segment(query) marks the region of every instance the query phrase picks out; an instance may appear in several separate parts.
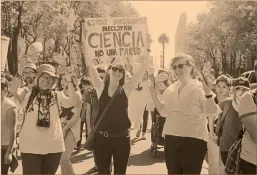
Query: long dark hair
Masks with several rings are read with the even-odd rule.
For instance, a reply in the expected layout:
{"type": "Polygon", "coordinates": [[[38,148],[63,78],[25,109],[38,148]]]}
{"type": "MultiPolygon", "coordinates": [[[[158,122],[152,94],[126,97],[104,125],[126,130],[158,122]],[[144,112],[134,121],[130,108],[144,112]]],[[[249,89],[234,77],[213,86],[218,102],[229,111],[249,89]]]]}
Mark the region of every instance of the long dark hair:
{"type": "MultiPolygon", "coordinates": [[[[64,90],[64,89],[61,84],[61,81],[65,75],[66,74],[62,74],[58,80],[58,90],[60,90],[60,91],[64,90]]],[[[74,75],[72,79],[71,77],[71,81],[76,92],[78,90],[77,87],[77,85],[73,78],[75,78],[75,77],[74,75]]]]}
{"type": "MultiPolygon", "coordinates": [[[[123,76],[119,81],[119,85],[122,86],[125,84],[125,69],[122,65],[118,65],[121,66],[123,76]]],[[[104,82],[106,86],[109,86],[110,82],[110,74],[108,70],[105,77],[105,81],[104,82]]],[[[112,67],[112,65],[111,65],[107,68],[111,69],[112,67]]]]}

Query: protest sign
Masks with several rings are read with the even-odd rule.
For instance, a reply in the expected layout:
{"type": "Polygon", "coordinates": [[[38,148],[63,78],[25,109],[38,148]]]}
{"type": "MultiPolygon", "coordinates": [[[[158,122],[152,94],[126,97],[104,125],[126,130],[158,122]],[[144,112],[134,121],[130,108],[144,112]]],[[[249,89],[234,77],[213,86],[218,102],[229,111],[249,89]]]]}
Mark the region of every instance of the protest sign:
{"type": "Polygon", "coordinates": [[[85,30],[86,34],[84,40],[85,52],[85,56],[94,59],[101,59],[104,63],[106,59],[109,60],[115,57],[127,57],[129,58],[141,56],[145,56],[147,52],[146,53],[148,43],[147,42],[148,36],[147,19],[144,17],[137,17],[133,18],[85,18],[85,30]]]}
{"type": "Polygon", "coordinates": [[[4,71],[5,69],[6,62],[7,58],[8,49],[10,38],[3,36],[1,36],[1,71],[4,71]]]}

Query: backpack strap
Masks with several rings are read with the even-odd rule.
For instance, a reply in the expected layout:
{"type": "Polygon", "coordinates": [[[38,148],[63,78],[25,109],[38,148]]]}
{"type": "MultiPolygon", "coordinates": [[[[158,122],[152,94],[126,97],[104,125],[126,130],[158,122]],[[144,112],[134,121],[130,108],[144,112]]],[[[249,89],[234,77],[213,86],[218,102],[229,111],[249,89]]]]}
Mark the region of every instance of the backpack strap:
{"type": "Polygon", "coordinates": [[[228,112],[232,106],[232,101],[226,101],[224,107],[222,114],[219,116],[216,127],[216,134],[219,138],[220,137],[223,131],[223,127],[225,120],[226,117],[228,112]]]}

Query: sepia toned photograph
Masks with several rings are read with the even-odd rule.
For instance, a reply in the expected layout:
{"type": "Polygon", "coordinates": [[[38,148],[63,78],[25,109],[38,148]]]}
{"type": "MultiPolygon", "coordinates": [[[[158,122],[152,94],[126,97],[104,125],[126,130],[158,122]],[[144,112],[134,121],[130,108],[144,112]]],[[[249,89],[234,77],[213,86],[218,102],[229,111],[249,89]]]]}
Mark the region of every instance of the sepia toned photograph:
{"type": "Polygon", "coordinates": [[[59,174],[63,175],[154,174],[208,174],[212,175],[225,174],[257,174],[257,6],[257,1],[235,0],[214,1],[174,0],[89,0],[74,1],[70,0],[22,1],[1,0],[1,174],[48,175],[59,174]]]}

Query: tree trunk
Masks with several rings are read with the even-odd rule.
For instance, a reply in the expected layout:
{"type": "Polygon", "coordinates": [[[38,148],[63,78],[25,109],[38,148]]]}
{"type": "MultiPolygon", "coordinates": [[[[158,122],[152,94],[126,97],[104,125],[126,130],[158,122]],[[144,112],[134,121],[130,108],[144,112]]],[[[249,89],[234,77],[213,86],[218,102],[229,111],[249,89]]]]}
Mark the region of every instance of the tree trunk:
{"type": "Polygon", "coordinates": [[[163,60],[162,64],[163,63],[162,67],[164,70],[165,64],[165,58],[164,54],[165,50],[165,45],[166,44],[162,43],[163,49],[163,60]]]}
{"type": "Polygon", "coordinates": [[[16,27],[13,30],[13,34],[12,39],[9,46],[12,46],[8,48],[7,60],[8,62],[8,67],[10,74],[14,76],[17,73],[18,69],[18,39],[19,33],[21,26],[21,19],[23,4],[25,2],[21,2],[21,6],[19,8],[19,13],[17,19],[18,23],[16,27]]]}
{"type": "MultiPolygon", "coordinates": [[[[82,48],[81,53],[81,57],[82,71],[82,75],[86,75],[88,71],[87,70],[87,66],[85,60],[85,56],[83,50],[85,48],[82,48]]],[[[83,47],[82,41],[83,39],[82,40],[83,34],[83,21],[81,21],[80,24],[80,32],[79,39],[81,47],[83,47]]]]}

